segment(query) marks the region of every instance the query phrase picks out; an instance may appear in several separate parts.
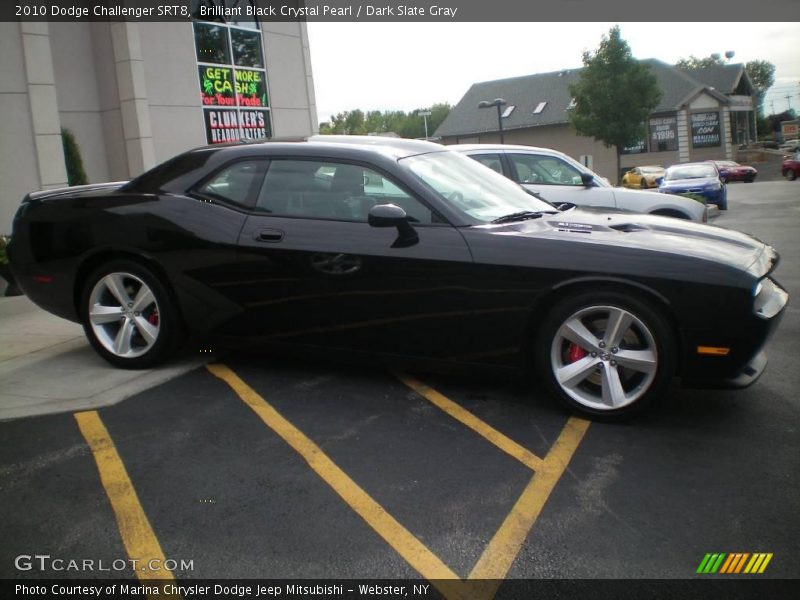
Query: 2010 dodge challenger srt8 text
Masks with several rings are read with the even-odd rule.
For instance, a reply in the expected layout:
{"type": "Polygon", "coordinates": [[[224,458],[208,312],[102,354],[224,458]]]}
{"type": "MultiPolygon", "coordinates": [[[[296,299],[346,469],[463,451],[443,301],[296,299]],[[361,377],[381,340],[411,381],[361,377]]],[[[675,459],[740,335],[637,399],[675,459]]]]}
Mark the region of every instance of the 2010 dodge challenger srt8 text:
{"type": "Polygon", "coordinates": [[[94,350],[116,366],[143,368],[168,359],[187,334],[215,332],[302,347],[321,347],[362,356],[415,357],[431,364],[452,361],[531,369],[568,408],[589,416],[612,418],[633,413],[663,393],[674,374],[688,384],[740,387],[753,383],[767,363],[762,349],[780,318],[789,296],[770,276],[779,258],[773,248],[747,235],[725,229],[658,216],[558,209],[477,162],[429,142],[367,138],[328,142],[314,141],[234,144],[202,148],[181,154],[131,181],[30,193],[17,211],[9,253],[13,272],[26,294],[43,309],[82,324],[94,350]]]}

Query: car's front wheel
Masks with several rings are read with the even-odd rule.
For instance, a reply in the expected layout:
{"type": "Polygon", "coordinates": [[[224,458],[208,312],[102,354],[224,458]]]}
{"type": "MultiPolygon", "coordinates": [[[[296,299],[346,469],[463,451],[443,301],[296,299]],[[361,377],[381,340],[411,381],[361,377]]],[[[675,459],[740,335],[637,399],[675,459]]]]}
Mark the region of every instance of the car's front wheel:
{"type": "Polygon", "coordinates": [[[794,169],[791,169],[791,168],[786,170],[785,175],[786,176],[788,180],[792,181],[796,180],[797,176],[797,174],[794,169]]]}
{"type": "Polygon", "coordinates": [[[163,361],[171,355],[180,343],[181,328],[177,311],[166,287],[150,269],[131,261],[113,261],[95,270],[87,279],[81,302],[83,326],[86,336],[93,347],[102,357],[115,366],[134,369],[146,368],[163,361]]]}
{"type": "Polygon", "coordinates": [[[537,345],[537,367],[546,384],[569,409],[592,418],[611,419],[626,417],[642,409],[664,392],[673,375],[675,353],[673,336],[665,317],[649,303],[634,296],[615,292],[579,294],[559,303],[547,316],[540,330],[537,345]]]}

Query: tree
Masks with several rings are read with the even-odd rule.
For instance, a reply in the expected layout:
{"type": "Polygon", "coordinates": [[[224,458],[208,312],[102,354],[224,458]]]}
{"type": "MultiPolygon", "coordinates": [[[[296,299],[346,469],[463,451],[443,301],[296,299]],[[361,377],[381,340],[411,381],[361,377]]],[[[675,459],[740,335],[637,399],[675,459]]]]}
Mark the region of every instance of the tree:
{"type": "Polygon", "coordinates": [[[619,26],[615,26],[604,36],[595,54],[583,52],[583,65],[578,82],[569,88],[575,105],[569,112],[569,118],[579,135],[593,138],[604,143],[606,147],[615,147],[617,158],[617,179],[620,171],[620,155],[623,148],[639,142],[646,134],[644,123],[661,98],[661,92],[655,77],[646,66],[634,59],[627,43],[621,38],[619,26]]]}
{"type": "Polygon", "coordinates": [[[767,91],[774,83],[775,66],[771,62],[760,60],[749,61],[745,65],[745,69],[755,89],[756,107],[760,115],[763,115],[763,103],[767,91]]]}
{"type": "Polygon", "coordinates": [[[359,109],[341,112],[331,117],[330,122],[324,122],[320,124],[320,134],[338,134],[361,135],[373,133],[384,133],[393,132],[404,138],[423,138],[425,133],[423,117],[418,114],[423,111],[430,111],[432,115],[428,116],[428,130],[431,134],[445,119],[452,107],[447,103],[437,103],[428,108],[421,108],[409,113],[402,111],[369,111],[365,112],[359,109]]]}

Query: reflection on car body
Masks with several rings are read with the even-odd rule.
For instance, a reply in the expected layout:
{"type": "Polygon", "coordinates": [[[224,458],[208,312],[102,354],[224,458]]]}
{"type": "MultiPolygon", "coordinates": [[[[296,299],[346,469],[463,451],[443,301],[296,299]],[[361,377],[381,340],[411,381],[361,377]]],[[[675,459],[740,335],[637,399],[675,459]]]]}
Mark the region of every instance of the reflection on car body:
{"type": "Polygon", "coordinates": [[[582,207],[600,207],[688,219],[698,222],[707,222],[706,206],[688,198],[660,196],[653,192],[616,187],[567,155],[551,149],[526,146],[486,144],[461,144],[448,146],[448,148],[462,153],[519,183],[526,189],[552,203],[570,202],[582,207]]]}

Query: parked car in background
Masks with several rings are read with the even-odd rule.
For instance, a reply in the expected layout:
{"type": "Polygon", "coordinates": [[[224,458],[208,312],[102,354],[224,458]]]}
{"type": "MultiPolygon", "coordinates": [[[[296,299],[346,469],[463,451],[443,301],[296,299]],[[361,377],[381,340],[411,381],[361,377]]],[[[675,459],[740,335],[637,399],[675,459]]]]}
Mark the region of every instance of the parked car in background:
{"type": "Polygon", "coordinates": [[[645,189],[658,187],[658,180],[664,176],[665,170],[662,166],[638,166],[626,172],[622,179],[622,185],[631,188],[638,188],[645,189]]]}
{"type": "Polygon", "coordinates": [[[719,161],[712,161],[719,171],[720,178],[723,183],[735,182],[737,181],[741,182],[752,183],[756,179],[758,172],[753,166],[743,165],[733,161],[721,160],[719,161]]]}
{"type": "Polygon", "coordinates": [[[791,152],[795,152],[800,149],[800,140],[796,139],[792,139],[790,140],[786,140],[779,145],[779,149],[785,151],[791,152]]]}
{"type": "Polygon", "coordinates": [[[703,204],[689,198],[664,196],[653,191],[635,190],[612,186],[608,181],[565,154],[554,150],[527,146],[480,144],[452,145],[446,147],[464,154],[517,182],[530,191],[552,203],[570,202],[580,207],[600,207],[681,218],[701,222],[707,222],[707,209],[703,204]]]}
{"type": "Polygon", "coordinates": [[[779,257],[773,248],[741,232],[655,216],[556,209],[497,173],[439,145],[413,140],[241,143],[198,148],[174,158],[127,183],[93,185],[28,193],[17,213],[8,253],[14,275],[30,299],[53,314],[82,323],[92,347],[111,364],[128,368],[150,367],[173,355],[185,334],[216,333],[300,349],[323,348],[331,356],[383,357],[396,363],[402,356],[432,366],[448,361],[532,371],[566,407],[590,417],[615,418],[635,412],[666,392],[675,374],[686,384],[746,387],[760,376],[766,365],[764,346],[778,324],[789,295],[770,277],[779,257]]]}
{"type": "Polygon", "coordinates": [[[659,187],[658,191],[665,194],[692,194],[701,196],[710,204],[715,204],[721,210],[727,210],[727,188],[721,179],[717,167],[711,162],[704,162],[700,163],[685,163],[671,166],[667,168],[664,179],[659,187]]]}
{"type": "Polygon", "coordinates": [[[800,149],[792,155],[788,155],[784,156],[781,168],[781,174],[789,180],[792,181],[796,180],[800,172],[800,149]]]}

